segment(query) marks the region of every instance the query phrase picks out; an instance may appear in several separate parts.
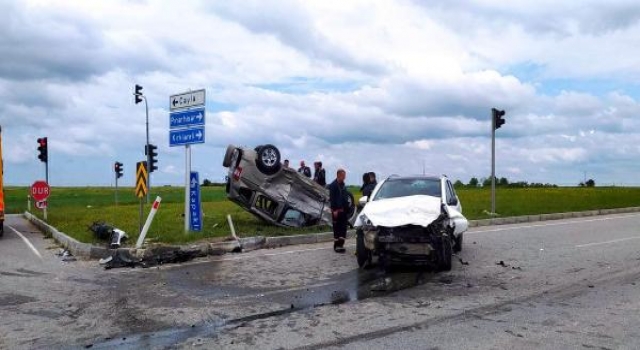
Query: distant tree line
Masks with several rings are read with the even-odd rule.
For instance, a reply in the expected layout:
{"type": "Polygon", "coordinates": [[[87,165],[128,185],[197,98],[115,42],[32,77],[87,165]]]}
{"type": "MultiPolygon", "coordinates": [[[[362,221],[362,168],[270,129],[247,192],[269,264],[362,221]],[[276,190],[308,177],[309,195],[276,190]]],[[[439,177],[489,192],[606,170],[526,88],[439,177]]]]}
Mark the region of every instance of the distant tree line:
{"type": "Polygon", "coordinates": [[[595,181],[592,179],[590,179],[585,182],[581,182],[579,183],[579,187],[595,187],[595,181]]]}
{"type": "Polygon", "coordinates": [[[223,182],[213,182],[208,179],[204,179],[202,185],[203,187],[216,186],[224,186],[227,185],[223,182]]]}
{"type": "MultiPolygon", "coordinates": [[[[530,183],[525,181],[511,182],[506,178],[504,177],[499,178],[495,176],[495,183],[496,187],[515,188],[554,188],[559,186],[555,184],[545,183],[530,183]]],[[[491,187],[491,177],[479,179],[473,176],[466,185],[462,181],[458,180],[454,183],[454,188],[472,188],[491,187]]],[[[592,183],[591,187],[595,186],[595,182],[591,179],[592,183]]],[[[581,183],[580,186],[584,186],[581,183]]]]}

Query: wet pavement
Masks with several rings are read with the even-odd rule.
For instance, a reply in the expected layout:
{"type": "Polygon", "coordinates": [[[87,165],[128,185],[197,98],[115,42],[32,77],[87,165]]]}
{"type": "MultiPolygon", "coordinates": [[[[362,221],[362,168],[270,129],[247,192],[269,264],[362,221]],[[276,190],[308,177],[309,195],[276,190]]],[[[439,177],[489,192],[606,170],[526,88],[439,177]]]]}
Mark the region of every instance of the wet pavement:
{"type": "MultiPolygon", "coordinates": [[[[418,268],[399,267],[385,274],[376,268],[365,270],[358,269],[351,244],[345,254],[334,254],[329,244],[322,244],[263,250],[149,268],[102,269],[95,261],[62,261],[51,241],[43,238],[19,218],[11,218],[12,225],[24,233],[43,257],[39,258],[11,231],[0,244],[0,348],[74,348],[171,349],[175,348],[222,349],[319,349],[327,347],[372,348],[389,348],[391,339],[416,349],[429,348],[429,344],[443,348],[456,344],[463,348],[526,348],[540,341],[526,343],[541,332],[553,331],[553,323],[544,321],[534,310],[544,310],[564,327],[549,344],[561,348],[582,343],[614,348],[640,344],[640,339],[628,336],[620,343],[582,333],[582,324],[574,325],[562,314],[573,312],[577,320],[588,316],[577,304],[605,298],[612,309],[638,307],[632,301],[640,292],[633,284],[640,275],[640,255],[633,245],[640,219],[639,215],[621,215],[593,219],[560,221],[536,225],[514,225],[467,232],[463,253],[455,258],[452,272],[436,273],[418,268]],[[459,340],[459,333],[473,334],[468,341],[459,340]],[[524,331],[522,327],[539,332],[524,331]]],[[[596,334],[612,337],[618,335],[616,326],[625,325],[615,314],[633,318],[627,313],[613,310],[602,320],[591,322],[589,326],[603,324],[596,334]]]]}

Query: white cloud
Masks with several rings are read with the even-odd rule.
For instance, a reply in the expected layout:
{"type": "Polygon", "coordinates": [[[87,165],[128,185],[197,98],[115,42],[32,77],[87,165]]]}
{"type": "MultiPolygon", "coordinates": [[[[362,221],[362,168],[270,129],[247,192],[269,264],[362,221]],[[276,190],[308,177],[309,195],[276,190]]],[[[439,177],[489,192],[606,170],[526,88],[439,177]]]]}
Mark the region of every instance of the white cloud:
{"type": "Polygon", "coordinates": [[[361,173],[374,170],[384,177],[394,173],[446,173],[463,181],[488,176],[491,150],[490,108],[506,109],[506,124],[496,132],[497,172],[528,181],[575,184],[575,167],[591,169],[594,178],[619,183],[627,181],[623,174],[640,171],[633,160],[640,156],[640,100],[637,34],[640,6],[628,1],[574,3],[466,1],[427,2],[398,1],[316,1],[184,2],[177,8],[169,1],[137,2],[8,1],[1,18],[0,109],[7,183],[29,184],[42,170],[35,153],[36,137],[50,137],[52,184],[109,184],[112,180],[111,163],[117,160],[126,163],[124,183],[133,181],[133,166],[144,157],[145,108],[133,103],[133,84],[142,84],[149,104],[150,139],[159,146],[161,172],[154,173],[154,184],[183,182],[184,148],[168,146],[168,96],[196,88],[207,88],[207,144],[192,147],[194,167],[213,179],[222,179],[226,170],[220,166],[224,150],[228,143],[250,146],[273,143],[295,164],[300,160],[322,160],[331,176],[337,167],[347,167],[351,181],[358,184],[361,173]]]}

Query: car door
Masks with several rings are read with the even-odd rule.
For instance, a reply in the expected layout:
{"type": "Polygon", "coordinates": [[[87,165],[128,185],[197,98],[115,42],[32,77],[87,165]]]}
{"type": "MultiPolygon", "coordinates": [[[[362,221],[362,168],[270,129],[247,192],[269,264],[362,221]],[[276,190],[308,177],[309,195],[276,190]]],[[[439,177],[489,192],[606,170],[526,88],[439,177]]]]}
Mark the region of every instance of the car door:
{"type": "Polygon", "coordinates": [[[456,194],[453,186],[449,180],[445,178],[444,185],[444,190],[445,202],[449,210],[450,217],[454,224],[455,230],[454,232],[456,235],[467,230],[468,226],[468,221],[462,214],[462,206],[460,201],[456,194]]]}

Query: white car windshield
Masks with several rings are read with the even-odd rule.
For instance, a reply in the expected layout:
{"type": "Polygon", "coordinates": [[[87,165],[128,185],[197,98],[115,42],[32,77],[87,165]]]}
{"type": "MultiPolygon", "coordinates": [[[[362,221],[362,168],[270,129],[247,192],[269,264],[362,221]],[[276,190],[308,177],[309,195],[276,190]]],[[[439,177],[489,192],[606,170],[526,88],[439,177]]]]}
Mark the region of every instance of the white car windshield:
{"type": "Polygon", "coordinates": [[[377,192],[372,200],[378,200],[390,198],[418,195],[426,195],[440,198],[441,194],[440,179],[436,178],[390,178],[385,181],[377,192]]]}

